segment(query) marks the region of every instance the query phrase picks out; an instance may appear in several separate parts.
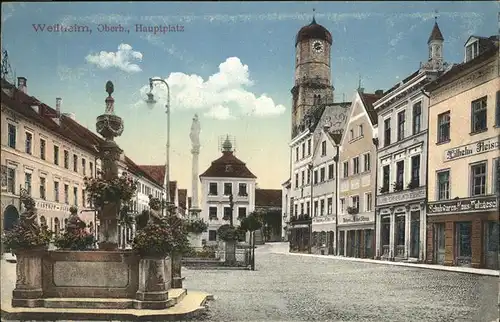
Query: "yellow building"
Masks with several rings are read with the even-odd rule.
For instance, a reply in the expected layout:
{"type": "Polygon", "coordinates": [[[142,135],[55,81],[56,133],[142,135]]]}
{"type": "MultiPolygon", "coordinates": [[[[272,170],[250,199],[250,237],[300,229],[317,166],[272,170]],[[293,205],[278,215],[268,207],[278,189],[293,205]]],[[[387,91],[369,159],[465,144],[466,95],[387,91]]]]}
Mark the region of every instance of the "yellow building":
{"type": "MultiPolygon", "coordinates": [[[[40,224],[44,223],[56,233],[63,229],[65,222],[69,216],[69,208],[74,205],[81,211],[87,207],[84,188],[84,177],[96,175],[97,152],[92,145],[98,144],[97,135],[91,136],[89,131],[74,120],[74,115],[61,113],[61,99],[56,99],[56,106],[55,110],[28,94],[26,78],[19,77],[17,87],[2,79],[1,106],[1,173],[2,177],[1,188],[1,221],[2,231],[10,229],[19,218],[20,206],[19,196],[22,188],[26,189],[35,200],[40,224]]],[[[93,210],[79,214],[84,221],[92,227],[95,222],[93,210]]]]}
{"type": "Polygon", "coordinates": [[[429,117],[428,188],[427,262],[448,265],[482,267],[498,269],[498,231],[498,197],[499,185],[498,181],[500,124],[499,91],[500,87],[499,66],[498,35],[490,38],[471,36],[465,46],[465,62],[457,65],[427,87],[430,95],[429,117]]]}

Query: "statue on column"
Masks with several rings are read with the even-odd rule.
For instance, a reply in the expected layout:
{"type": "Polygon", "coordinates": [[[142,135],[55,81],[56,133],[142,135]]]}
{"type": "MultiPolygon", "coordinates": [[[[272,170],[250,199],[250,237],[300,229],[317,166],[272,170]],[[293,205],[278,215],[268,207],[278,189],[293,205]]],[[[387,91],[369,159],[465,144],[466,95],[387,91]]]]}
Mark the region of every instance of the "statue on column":
{"type": "Polygon", "coordinates": [[[200,146],[200,137],[199,139],[201,128],[197,113],[195,116],[194,116],[191,128],[190,137],[193,149],[194,149],[200,146]]]}

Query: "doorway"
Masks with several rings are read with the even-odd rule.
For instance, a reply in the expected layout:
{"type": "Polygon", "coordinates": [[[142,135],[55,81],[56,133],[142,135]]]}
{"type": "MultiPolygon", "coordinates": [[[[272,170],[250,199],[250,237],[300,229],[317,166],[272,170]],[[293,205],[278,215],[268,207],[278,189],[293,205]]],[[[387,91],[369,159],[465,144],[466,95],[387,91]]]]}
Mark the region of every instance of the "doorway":
{"type": "Polygon", "coordinates": [[[444,265],[445,257],[445,224],[443,223],[437,223],[434,225],[435,241],[435,256],[434,261],[437,263],[435,264],[444,265]]]}
{"type": "Polygon", "coordinates": [[[486,221],[484,224],[484,232],[485,240],[484,245],[485,267],[491,269],[498,270],[500,266],[498,260],[499,242],[498,244],[499,238],[499,223],[495,221],[486,221]]]}
{"type": "Polygon", "coordinates": [[[419,258],[420,244],[420,211],[412,211],[410,214],[411,219],[410,220],[410,257],[415,258],[419,258]]]}
{"type": "Polygon", "coordinates": [[[472,253],[471,244],[472,226],[472,222],[457,222],[456,225],[456,237],[455,235],[456,241],[456,265],[458,266],[471,267],[471,261],[472,253]]]}
{"type": "Polygon", "coordinates": [[[333,231],[329,231],[328,234],[328,254],[333,255],[334,253],[334,247],[335,233],[333,231]]]}
{"type": "Polygon", "coordinates": [[[373,235],[373,230],[369,229],[367,230],[365,230],[365,258],[372,258],[374,257],[373,250],[373,246],[372,248],[373,243],[373,239],[374,233],[373,235]]]}
{"type": "Polygon", "coordinates": [[[340,231],[339,238],[339,246],[338,244],[339,250],[339,255],[344,256],[345,256],[345,237],[345,231],[340,231]]]}

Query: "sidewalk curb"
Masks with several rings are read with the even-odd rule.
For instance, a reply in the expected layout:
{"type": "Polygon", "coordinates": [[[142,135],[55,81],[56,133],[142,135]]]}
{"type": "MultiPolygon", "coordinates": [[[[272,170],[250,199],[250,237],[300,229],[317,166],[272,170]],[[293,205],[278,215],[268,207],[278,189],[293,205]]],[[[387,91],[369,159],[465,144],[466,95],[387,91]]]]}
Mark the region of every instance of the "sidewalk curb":
{"type": "Polygon", "coordinates": [[[487,276],[500,277],[499,271],[492,270],[488,269],[481,269],[461,267],[451,266],[446,266],[430,264],[419,264],[379,260],[337,256],[327,255],[308,254],[296,253],[282,252],[272,251],[272,253],[285,255],[298,256],[312,257],[330,259],[349,261],[377,264],[398,266],[437,270],[471,274],[487,276]]]}

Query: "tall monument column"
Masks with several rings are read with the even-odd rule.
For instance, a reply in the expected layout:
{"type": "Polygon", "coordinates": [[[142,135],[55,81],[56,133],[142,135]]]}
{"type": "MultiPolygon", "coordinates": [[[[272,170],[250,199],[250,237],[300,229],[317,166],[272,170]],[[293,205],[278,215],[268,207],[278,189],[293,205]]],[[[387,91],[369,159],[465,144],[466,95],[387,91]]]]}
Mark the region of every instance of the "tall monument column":
{"type": "Polygon", "coordinates": [[[194,219],[195,218],[197,219],[200,211],[198,199],[198,192],[199,172],[198,168],[199,160],[200,145],[200,141],[199,137],[201,129],[199,120],[197,114],[195,114],[192,124],[191,128],[190,137],[192,145],[191,154],[192,152],[192,193],[191,208],[189,209],[190,217],[194,219]]]}
{"type": "MultiPolygon", "coordinates": [[[[119,159],[122,151],[113,139],[121,135],[124,128],[122,118],[114,114],[114,100],[111,95],[114,90],[114,85],[110,80],[106,84],[106,92],[109,94],[105,101],[106,104],[105,113],[97,117],[96,126],[97,132],[103,136],[104,140],[99,147],[99,151],[101,159],[102,175],[107,182],[118,177],[118,167],[117,162],[119,159]]],[[[100,229],[99,234],[99,249],[108,250],[114,250],[118,249],[119,240],[118,227],[119,210],[121,206],[119,202],[109,202],[102,207],[99,212],[100,229]]]]}

